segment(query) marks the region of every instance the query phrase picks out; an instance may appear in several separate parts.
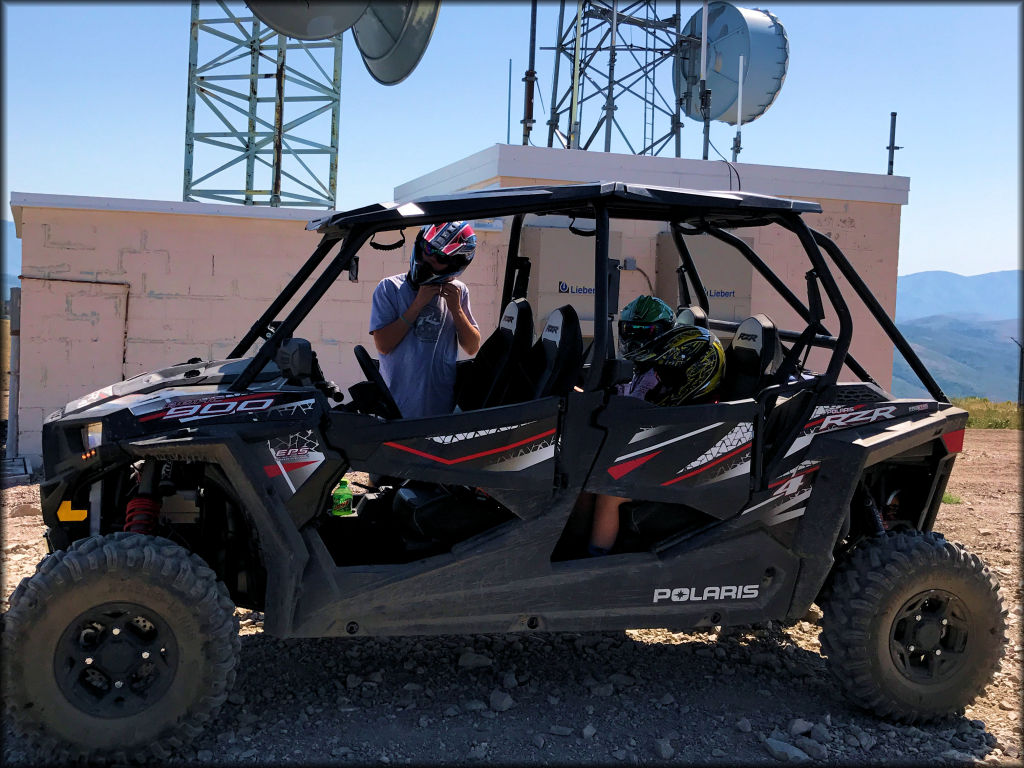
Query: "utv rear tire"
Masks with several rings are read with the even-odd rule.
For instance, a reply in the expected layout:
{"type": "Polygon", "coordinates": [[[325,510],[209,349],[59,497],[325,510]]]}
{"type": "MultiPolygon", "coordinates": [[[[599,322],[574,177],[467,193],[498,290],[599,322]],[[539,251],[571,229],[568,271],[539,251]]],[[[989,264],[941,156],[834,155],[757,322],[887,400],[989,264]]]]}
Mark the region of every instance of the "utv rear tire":
{"type": "Polygon", "coordinates": [[[239,651],[238,623],[226,589],[200,557],[163,538],[128,532],[84,539],[47,557],[33,576],[23,580],[14,593],[3,627],[5,707],[15,725],[48,761],[66,762],[111,758],[118,762],[154,757],[162,759],[197,736],[222,705],[234,682],[239,651]]]}
{"type": "Polygon", "coordinates": [[[997,582],[986,565],[973,553],[933,532],[907,531],[874,537],[857,546],[836,568],[820,602],[824,626],[819,639],[832,674],[852,701],[880,716],[907,723],[924,722],[958,714],[986,688],[998,666],[1005,644],[1006,614],[997,582]]]}

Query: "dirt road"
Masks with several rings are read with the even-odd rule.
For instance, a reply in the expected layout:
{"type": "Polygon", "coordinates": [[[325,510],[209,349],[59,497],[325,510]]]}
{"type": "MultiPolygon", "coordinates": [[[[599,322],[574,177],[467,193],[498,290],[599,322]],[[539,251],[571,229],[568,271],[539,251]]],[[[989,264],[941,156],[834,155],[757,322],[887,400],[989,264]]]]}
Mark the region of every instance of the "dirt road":
{"type": "MultiPolygon", "coordinates": [[[[278,641],[263,634],[259,615],[241,610],[243,642],[239,677],[228,703],[200,740],[171,762],[210,765],[244,762],[258,764],[460,764],[471,762],[525,765],[651,763],[772,763],[794,759],[830,764],[927,765],[981,762],[1018,766],[1021,753],[1021,431],[968,430],[963,454],[958,458],[948,490],[960,503],[943,505],[935,528],[981,554],[998,575],[1009,612],[1010,642],[994,683],[962,718],[922,727],[891,725],[847,704],[834,687],[820,655],[814,614],[788,629],[776,626],[724,635],[647,630],[618,633],[482,635],[463,637],[278,641]]],[[[40,521],[24,505],[38,506],[38,486],[22,485],[4,490],[3,603],[21,577],[31,574],[44,551],[40,521]]],[[[38,765],[5,723],[3,758],[8,765],[38,765]]]]}

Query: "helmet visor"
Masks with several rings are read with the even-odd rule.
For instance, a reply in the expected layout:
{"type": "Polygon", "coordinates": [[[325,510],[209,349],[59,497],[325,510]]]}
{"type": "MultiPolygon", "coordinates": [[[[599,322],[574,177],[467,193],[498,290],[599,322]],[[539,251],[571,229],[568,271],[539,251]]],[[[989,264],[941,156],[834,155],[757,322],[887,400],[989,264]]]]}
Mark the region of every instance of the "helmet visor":
{"type": "Polygon", "coordinates": [[[442,249],[424,241],[420,241],[420,246],[424,257],[429,257],[442,266],[448,266],[455,262],[455,255],[447,253],[442,249]]]}
{"type": "Polygon", "coordinates": [[[652,339],[660,333],[665,330],[665,322],[640,322],[625,320],[620,320],[618,324],[619,338],[624,341],[637,342],[642,343],[652,339]]]}

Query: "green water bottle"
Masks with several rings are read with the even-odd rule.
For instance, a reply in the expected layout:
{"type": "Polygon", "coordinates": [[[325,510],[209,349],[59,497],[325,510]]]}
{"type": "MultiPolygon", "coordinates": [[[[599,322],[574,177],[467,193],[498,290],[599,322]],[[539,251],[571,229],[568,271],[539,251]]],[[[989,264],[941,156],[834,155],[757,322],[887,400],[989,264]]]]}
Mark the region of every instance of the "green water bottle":
{"type": "Polygon", "coordinates": [[[332,493],[332,507],[331,514],[335,516],[346,516],[353,514],[352,503],[352,493],[349,487],[347,479],[342,478],[332,493]]]}

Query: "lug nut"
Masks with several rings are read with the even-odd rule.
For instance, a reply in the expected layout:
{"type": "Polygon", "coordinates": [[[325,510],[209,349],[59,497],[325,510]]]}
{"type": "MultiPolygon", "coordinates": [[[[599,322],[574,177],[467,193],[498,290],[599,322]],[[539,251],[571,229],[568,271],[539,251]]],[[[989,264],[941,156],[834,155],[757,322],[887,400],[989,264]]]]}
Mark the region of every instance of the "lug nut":
{"type": "Polygon", "coordinates": [[[114,683],[115,688],[119,688],[123,687],[124,682],[119,680],[114,683]]]}
{"type": "Polygon", "coordinates": [[[116,627],[112,629],[112,634],[116,636],[120,634],[121,629],[116,627]]]}
{"type": "Polygon", "coordinates": [[[908,648],[909,651],[912,652],[915,650],[915,646],[913,645],[909,645],[908,648]]]}
{"type": "Polygon", "coordinates": [[[948,620],[944,618],[940,621],[943,626],[948,625],[948,620]]]}
{"type": "Polygon", "coordinates": [[[940,656],[941,654],[941,649],[936,649],[935,652],[934,652],[936,656],[940,656]]]}
{"type": "Polygon", "coordinates": [[[143,659],[147,659],[150,657],[150,653],[148,651],[144,651],[140,654],[143,659]]]}
{"type": "Polygon", "coordinates": [[[918,614],[915,616],[915,620],[919,622],[922,620],[922,616],[919,614],[918,614]]]}
{"type": "Polygon", "coordinates": [[[86,657],[84,661],[85,665],[89,665],[93,664],[94,659],[91,657],[86,657]]]}

